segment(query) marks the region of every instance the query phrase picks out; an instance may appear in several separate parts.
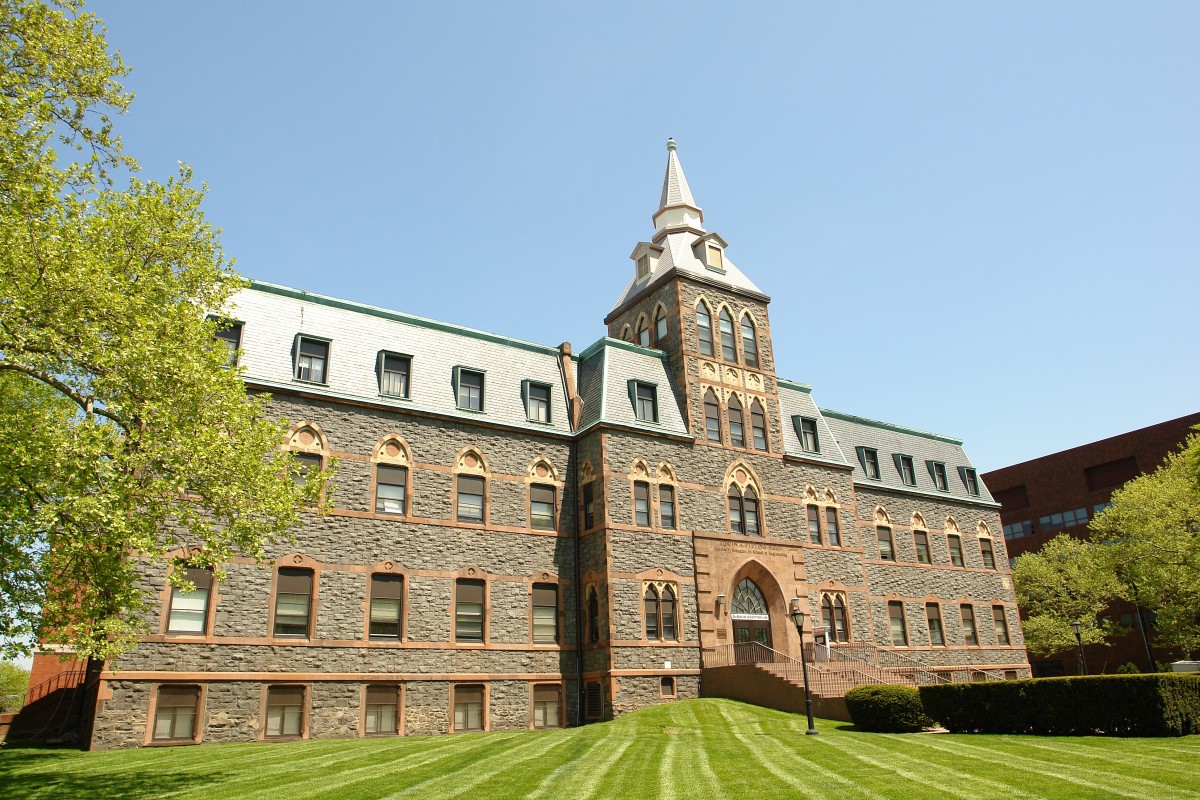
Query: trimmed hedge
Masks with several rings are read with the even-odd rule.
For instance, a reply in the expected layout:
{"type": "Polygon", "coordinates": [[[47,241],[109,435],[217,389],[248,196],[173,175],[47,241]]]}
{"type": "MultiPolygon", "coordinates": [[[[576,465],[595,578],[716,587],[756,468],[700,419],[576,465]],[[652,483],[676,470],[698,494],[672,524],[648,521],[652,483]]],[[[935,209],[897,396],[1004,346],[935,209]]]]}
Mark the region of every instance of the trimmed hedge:
{"type": "Polygon", "coordinates": [[[1056,735],[1175,736],[1200,733],[1200,676],[1184,674],[1152,674],[1041,678],[1011,681],[932,685],[919,687],[924,712],[953,732],[1006,733],[1056,735]]]}
{"type": "Polygon", "coordinates": [[[921,699],[915,687],[892,685],[867,685],[854,688],[846,692],[844,699],[854,725],[864,731],[901,733],[918,731],[936,725],[923,711],[921,699]]]}

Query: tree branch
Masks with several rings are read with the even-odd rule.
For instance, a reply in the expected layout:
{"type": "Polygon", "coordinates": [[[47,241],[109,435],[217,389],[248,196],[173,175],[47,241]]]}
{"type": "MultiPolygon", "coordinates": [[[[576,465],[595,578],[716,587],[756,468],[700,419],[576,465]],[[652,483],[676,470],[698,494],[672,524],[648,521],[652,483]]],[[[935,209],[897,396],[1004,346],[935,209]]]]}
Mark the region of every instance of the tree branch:
{"type": "Polygon", "coordinates": [[[48,373],[23,364],[6,359],[0,358],[0,370],[15,371],[29,376],[54,388],[64,395],[72,400],[88,415],[96,415],[109,419],[124,429],[128,428],[125,422],[121,417],[101,408],[96,408],[94,398],[85,396],[74,390],[67,384],[48,373]]]}

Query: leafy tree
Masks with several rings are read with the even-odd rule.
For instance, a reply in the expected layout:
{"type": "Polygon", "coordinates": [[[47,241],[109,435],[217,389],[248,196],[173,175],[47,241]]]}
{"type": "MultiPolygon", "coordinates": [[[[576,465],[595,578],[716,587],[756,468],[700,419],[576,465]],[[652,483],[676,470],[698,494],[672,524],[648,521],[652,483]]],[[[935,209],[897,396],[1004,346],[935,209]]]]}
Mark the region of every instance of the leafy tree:
{"type": "Polygon", "coordinates": [[[1070,622],[1082,622],[1081,639],[1086,644],[1099,643],[1125,630],[1100,617],[1111,601],[1121,596],[1125,588],[1115,575],[1110,552],[1100,545],[1061,534],[1037,551],[1018,557],[1012,570],[1018,603],[1026,615],[1023,625],[1026,646],[1030,651],[1042,656],[1066,651],[1078,645],[1070,622]]]}
{"type": "Polygon", "coordinates": [[[164,184],[133,179],[137,166],[113,131],[110,116],[125,110],[131,99],[118,82],[128,71],[117,54],[110,54],[98,21],[75,0],[48,5],[38,0],[0,0],[0,386],[0,427],[7,435],[0,471],[0,640],[8,653],[28,650],[30,637],[73,646],[80,656],[105,658],[123,651],[142,633],[146,594],[138,579],[138,561],[157,560],[159,571],[182,552],[197,566],[218,567],[237,552],[262,559],[265,547],[297,522],[297,507],[317,504],[325,472],[294,485],[299,466],[289,454],[278,449],[287,422],[266,418],[266,397],[249,397],[206,311],[224,308],[243,282],[224,260],[217,233],[199,210],[205,189],[193,187],[188,167],[164,184]]]}
{"type": "Polygon", "coordinates": [[[12,713],[20,710],[23,705],[25,693],[28,687],[29,671],[10,662],[0,660],[0,713],[12,713]]]}
{"type": "Polygon", "coordinates": [[[1155,473],[1136,478],[1114,493],[1111,506],[1093,520],[1091,527],[1094,539],[1111,550],[1114,572],[1141,604],[1157,613],[1156,636],[1162,644],[1176,647],[1190,654],[1200,650],[1200,468],[1200,435],[1193,434],[1188,439],[1182,452],[1170,455],[1155,473]]]}

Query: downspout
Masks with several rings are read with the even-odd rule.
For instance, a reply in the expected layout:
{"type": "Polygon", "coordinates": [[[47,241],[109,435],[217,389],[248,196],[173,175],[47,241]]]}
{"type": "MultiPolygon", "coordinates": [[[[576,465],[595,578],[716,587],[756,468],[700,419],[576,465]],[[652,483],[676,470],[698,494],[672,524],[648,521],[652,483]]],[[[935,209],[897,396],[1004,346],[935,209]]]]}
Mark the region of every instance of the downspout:
{"type": "MultiPolygon", "coordinates": [[[[570,463],[569,472],[573,502],[574,564],[574,586],[576,626],[575,630],[577,667],[577,699],[574,725],[579,726],[583,724],[585,696],[583,677],[583,620],[581,574],[581,523],[578,475],[578,440],[573,436],[570,442],[570,463]]],[[[570,342],[560,344],[560,359],[559,364],[563,379],[569,415],[568,422],[573,433],[578,430],[581,418],[581,402],[576,392],[570,342]]]]}

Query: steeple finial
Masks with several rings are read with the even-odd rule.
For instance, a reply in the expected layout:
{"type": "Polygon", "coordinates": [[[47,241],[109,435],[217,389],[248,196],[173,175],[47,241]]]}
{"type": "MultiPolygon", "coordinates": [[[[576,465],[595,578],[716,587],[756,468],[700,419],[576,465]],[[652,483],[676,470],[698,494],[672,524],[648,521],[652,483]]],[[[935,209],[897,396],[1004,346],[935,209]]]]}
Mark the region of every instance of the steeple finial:
{"type": "Polygon", "coordinates": [[[677,146],[674,138],[669,138],[667,142],[668,158],[660,200],[659,208],[653,217],[656,230],[681,225],[694,227],[702,230],[703,215],[701,209],[697,206],[685,176],[677,154],[677,146]]]}

